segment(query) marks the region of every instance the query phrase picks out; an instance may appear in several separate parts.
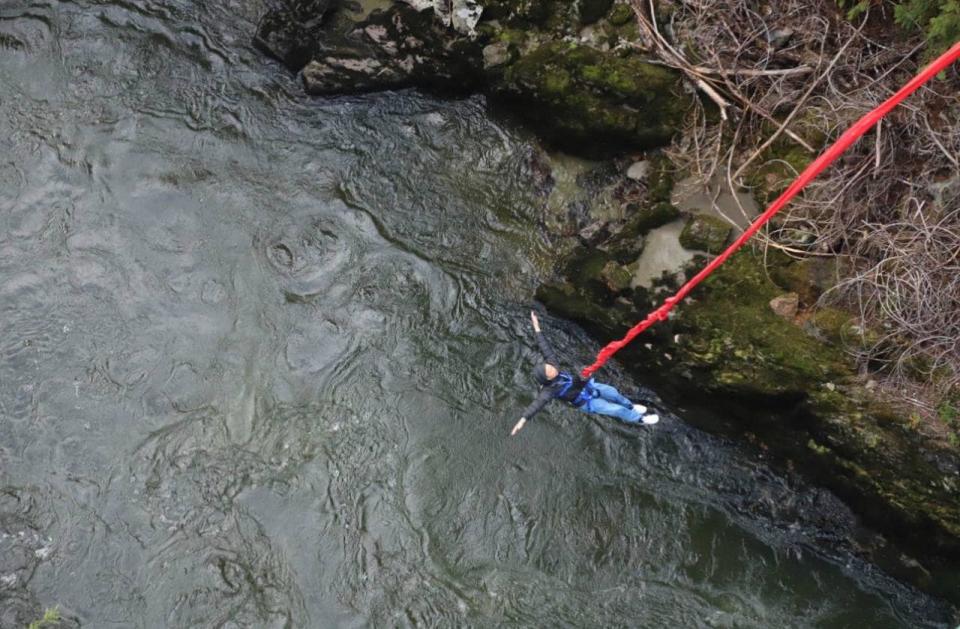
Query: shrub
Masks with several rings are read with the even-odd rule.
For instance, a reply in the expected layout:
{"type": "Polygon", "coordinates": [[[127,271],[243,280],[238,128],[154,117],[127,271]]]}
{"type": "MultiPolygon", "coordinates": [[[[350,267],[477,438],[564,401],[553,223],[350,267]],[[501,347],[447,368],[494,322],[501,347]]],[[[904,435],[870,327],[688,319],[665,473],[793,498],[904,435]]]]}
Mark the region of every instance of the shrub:
{"type": "Polygon", "coordinates": [[[896,23],[904,28],[921,30],[925,32],[928,44],[928,55],[932,56],[941,52],[956,42],[960,40],[960,0],[906,0],[896,5],[894,14],[896,23]]]}

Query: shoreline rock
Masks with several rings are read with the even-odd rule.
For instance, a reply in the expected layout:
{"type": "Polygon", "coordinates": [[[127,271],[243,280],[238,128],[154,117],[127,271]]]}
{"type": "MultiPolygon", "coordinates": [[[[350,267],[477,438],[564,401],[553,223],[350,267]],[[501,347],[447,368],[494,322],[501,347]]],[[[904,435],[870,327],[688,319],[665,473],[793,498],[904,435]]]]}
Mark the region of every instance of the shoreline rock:
{"type": "Polygon", "coordinates": [[[416,87],[446,93],[485,92],[496,105],[510,109],[550,144],[578,154],[610,156],[621,151],[654,148],[669,143],[693,101],[675,71],[649,62],[631,46],[617,47],[631,27],[629,23],[618,26],[611,21],[618,6],[611,0],[594,0],[578,3],[559,3],[548,0],[455,0],[452,4],[430,0],[398,0],[355,21],[344,8],[332,9],[328,0],[287,0],[261,20],[256,40],[257,45],[302,74],[306,90],[314,95],[332,95],[416,87]],[[312,7],[316,15],[307,19],[312,7]]]}

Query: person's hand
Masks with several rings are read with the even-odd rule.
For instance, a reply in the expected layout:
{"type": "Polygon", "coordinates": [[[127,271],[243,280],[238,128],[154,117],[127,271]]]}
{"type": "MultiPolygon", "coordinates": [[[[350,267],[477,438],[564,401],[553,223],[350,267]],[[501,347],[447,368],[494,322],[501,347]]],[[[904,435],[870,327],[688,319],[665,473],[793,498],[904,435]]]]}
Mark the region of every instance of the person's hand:
{"type": "Polygon", "coordinates": [[[526,422],[526,418],[521,418],[515,425],[511,431],[510,436],[516,435],[524,426],[526,422]]]}
{"type": "Polygon", "coordinates": [[[535,312],[531,310],[531,319],[533,327],[535,332],[539,333],[540,331],[539,321],[535,312]]]}

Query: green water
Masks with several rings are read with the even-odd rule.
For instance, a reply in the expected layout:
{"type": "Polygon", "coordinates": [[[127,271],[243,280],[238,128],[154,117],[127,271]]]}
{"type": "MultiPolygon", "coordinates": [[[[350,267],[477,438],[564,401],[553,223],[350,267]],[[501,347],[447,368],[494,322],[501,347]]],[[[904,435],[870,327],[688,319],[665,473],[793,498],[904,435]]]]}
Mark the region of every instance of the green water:
{"type": "MultiPolygon", "coordinates": [[[[527,307],[550,258],[549,244],[538,232],[543,205],[527,184],[531,138],[490,118],[481,100],[443,101],[409,92],[323,100],[306,99],[295,79],[250,47],[259,1],[123,0],[4,0],[0,7],[0,627],[20,627],[57,604],[70,627],[608,626],[673,627],[952,627],[950,609],[884,576],[849,552],[841,541],[857,524],[834,497],[773,473],[749,453],[690,428],[668,412],[655,430],[636,431],[555,407],[511,440],[506,434],[532,393],[527,307]]],[[[577,329],[547,318],[544,323],[565,360],[582,363],[597,347],[577,329]]],[[[636,386],[612,368],[604,375],[628,392],[636,386]]]]}

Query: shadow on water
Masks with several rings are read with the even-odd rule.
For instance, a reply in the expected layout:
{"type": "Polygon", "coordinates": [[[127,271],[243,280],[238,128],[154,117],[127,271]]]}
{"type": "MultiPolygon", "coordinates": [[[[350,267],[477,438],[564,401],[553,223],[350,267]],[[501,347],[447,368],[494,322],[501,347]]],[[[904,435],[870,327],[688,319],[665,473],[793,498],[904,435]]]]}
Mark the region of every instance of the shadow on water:
{"type": "MultiPolygon", "coordinates": [[[[532,351],[525,309],[551,253],[532,226],[542,208],[524,180],[530,141],[489,119],[481,100],[439,101],[409,92],[319,101],[304,98],[296,81],[248,45],[260,2],[13,0],[0,7],[0,407],[0,627],[21,627],[58,604],[68,626],[330,626],[476,624],[757,627],[946,626],[954,612],[941,603],[899,584],[831,541],[853,518],[832,496],[782,477],[732,445],[689,427],[667,411],[656,430],[636,431],[554,408],[513,440],[505,435],[529,397],[532,351]]],[[[594,346],[580,331],[553,323],[552,335],[571,362],[586,359],[594,346]]],[[[607,371],[615,384],[631,387],[624,375],[607,371]]]]}

